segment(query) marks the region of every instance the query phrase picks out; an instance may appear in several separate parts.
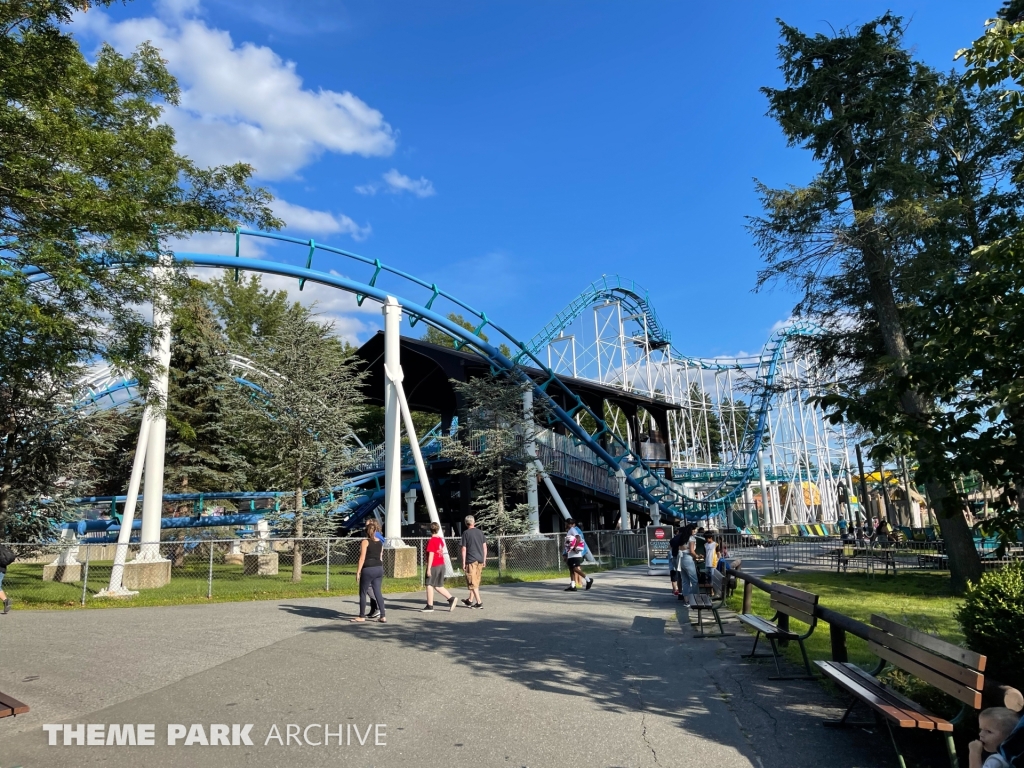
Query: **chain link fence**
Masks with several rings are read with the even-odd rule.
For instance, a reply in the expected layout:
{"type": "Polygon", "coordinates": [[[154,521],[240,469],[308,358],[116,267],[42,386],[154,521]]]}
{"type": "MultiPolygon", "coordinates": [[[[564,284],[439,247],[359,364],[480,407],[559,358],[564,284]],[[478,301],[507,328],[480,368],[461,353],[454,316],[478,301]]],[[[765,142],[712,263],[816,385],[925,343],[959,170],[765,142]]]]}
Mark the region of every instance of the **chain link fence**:
{"type": "MultiPolygon", "coordinates": [[[[282,539],[204,538],[197,536],[151,544],[77,543],[7,544],[18,556],[8,568],[3,587],[19,603],[45,607],[74,607],[104,601],[111,586],[139,592],[132,603],[148,604],[189,603],[204,600],[247,600],[357,593],[356,574],[362,538],[282,539]]],[[[557,578],[568,573],[562,553],[564,533],[514,536],[489,536],[484,583],[492,583],[557,578]]],[[[585,568],[602,570],[647,562],[645,532],[594,531],[585,533],[591,561],[585,568]]],[[[405,547],[384,549],[386,579],[392,591],[415,591],[425,583],[428,538],[404,538],[405,547]]],[[[461,578],[461,543],[458,537],[446,538],[449,579],[461,578]]]]}

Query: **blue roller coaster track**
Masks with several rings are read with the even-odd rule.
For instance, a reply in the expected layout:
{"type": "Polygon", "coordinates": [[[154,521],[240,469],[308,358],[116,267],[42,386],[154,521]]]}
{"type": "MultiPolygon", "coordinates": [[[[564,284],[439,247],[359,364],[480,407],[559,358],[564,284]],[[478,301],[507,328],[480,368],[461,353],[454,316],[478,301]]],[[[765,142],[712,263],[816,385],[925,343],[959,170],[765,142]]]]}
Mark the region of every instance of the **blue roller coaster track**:
{"type": "MultiPolygon", "coordinates": [[[[787,329],[774,335],[765,351],[774,343],[771,361],[757,410],[758,424],[750,459],[739,482],[715,496],[699,500],[687,497],[680,487],[651,468],[619,435],[551,370],[537,354],[540,344],[593,302],[610,296],[623,300],[645,316],[650,335],[665,345],[671,340],[644,292],[635,283],[615,277],[598,281],[528,344],[520,341],[482,312],[437,286],[405,272],[344,249],[286,235],[239,228],[227,233],[234,236],[235,256],[180,251],[174,254],[175,263],[192,266],[261,273],[297,279],[300,291],[308,281],[354,294],[360,306],[367,298],[382,304],[389,295],[396,299],[410,318],[410,326],[421,320],[453,337],[461,347],[471,349],[489,364],[494,374],[507,374],[532,385],[550,425],[560,423],[577,444],[586,446],[611,474],[620,468],[625,472],[628,485],[639,498],[658,505],[663,512],[679,520],[701,515],[698,504],[731,501],[741,490],[756,464],[756,457],[762,438],[774,375],[785,336],[807,330],[787,329]],[[302,247],[305,257],[305,266],[241,256],[243,238],[270,241],[302,247]],[[469,318],[474,330],[467,330],[434,308],[439,299],[452,305],[469,318]],[[338,259],[343,270],[333,266],[327,271],[313,268],[314,257],[338,259]],[[342,275],[360,267],[373,271],[365,282],[342,275]],[[591,434],[577,422],[576,415],[586,413],[597,427],[591,434]],[[524,372],[523,365],[542,371],[541,381],[534,381],[524,372]],[[390,282],[399,281],[403,293],[381,286],[382,278],[390,282]],[[506,357],[495,334],[506,341],[512,352],[506,357]],[[406,291],[420,292],[423,298],[415,301],[406,291]],[[571,405],[563,410],[553,394],[571,405]],[[481,338],[486,328],[492,341],[481,338]]],[[[49,277],[39,268],[28,268],[24,272],[30,281],[46,281],[49,277]]]]}

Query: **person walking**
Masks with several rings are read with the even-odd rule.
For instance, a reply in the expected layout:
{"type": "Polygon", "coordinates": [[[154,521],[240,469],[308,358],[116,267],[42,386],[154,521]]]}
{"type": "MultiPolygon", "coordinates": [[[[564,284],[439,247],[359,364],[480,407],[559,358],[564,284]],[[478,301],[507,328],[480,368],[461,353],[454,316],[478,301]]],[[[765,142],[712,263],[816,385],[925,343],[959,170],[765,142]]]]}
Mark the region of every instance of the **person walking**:
{"type": "Polygon", "coordinates": [[[4,545],[0,545],[0,601],[3,607],[1,612],[4,616],[9,613],[11,609],[11,601],[9,597],[3,590],[3,583],[6,573],[7,567],[16,560],[16,553],[12,550],[4,545]]]}
{"type": "Polygon", "coordinates": [[[464,520],[466,527],[462,535],[461,544],[461,553],[462,569],[465,574],[470,597],[462,601],[466,607],[479,609],[483,608],[479,590],[483,570],[486,564],[487,552],[486,535],[475,526],[475,518],[470,514],[464,520]]]}
{"type": "Polygon", "coordinates": [[[445,544],[444,540],[440,535],[440,525],[433,521],[430,525],[430,530],[432,535],[427,544],[427,555],[426,606],[420,612],[430,612],[434,611],[433,600],[435,590],[448,600],[449,612],[455,609],[456,598],[444,588],[445,566],[444,554],[445,544]]]}
{"type": "Polygon", "coordinates": [[[365,531],[366,537],[361,543],[360,553],[356,575],[359,591],[360,612],[359,616],[350,620],[354,622],[366,622],[367,595],[368,591],[372,590],[380,614],[377,620],[381,623],[386,623],[386,611],[381,589],[384,572],[382,555],[383,551],[383,543],[376,535],[380,529],[380,525],[376,519],[369,519],[366,524],[365,531]]]}
{"type": "Polygon", "coordinates": [[[585,590],[589,590],[593,583],[593,578],[588,578],[581,568],[586,548],[586,543],[582,531],[578,528],[575,519],[569,518],[565,520],[566,532],[563,553],[566,560],[570,576],[570,586],[564,590],[574,592],[585,583],[585,590]]]}
{"type": "Polygon", "coordinates": [[[690,606],[690,597],[698,592],[698,579],[695,560],[697,540],[694,534],[695,526],[688,523],[681,532],[680,539],[683,543],[678,552],[675,570],[679,571],[681,578],[682,594],[678,596],[686,605],[690,606]]]}

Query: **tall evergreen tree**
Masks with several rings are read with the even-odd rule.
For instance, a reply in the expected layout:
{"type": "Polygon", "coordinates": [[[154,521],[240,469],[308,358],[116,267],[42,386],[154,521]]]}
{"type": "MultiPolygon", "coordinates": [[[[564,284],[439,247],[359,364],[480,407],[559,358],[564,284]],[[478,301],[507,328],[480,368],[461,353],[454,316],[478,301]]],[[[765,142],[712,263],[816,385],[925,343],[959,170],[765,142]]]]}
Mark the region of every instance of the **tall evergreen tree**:
{"type": "Polygon", "coordinates": [[[239,490],[246,484],[245,463],[235,448],[236,438],[231,430],[233,405],[236,401],[231,391],[237,387],[228,361],[226,341],[205,296],[205,284],[192,281],[177,295],[171,328],[172,339],[167,408],[167,426],[165,484],[177,492],[207,492],[239,490]]]}
{"type": "Polygon", "coordinates": [[[322,323],[307,309],[295,303],[283,316],[273,336],[260,348],[253,350],[258,370],[252,374],[263,393],[236,393],[240,408],[245,411],[242,441],[259,466],[257,476],[264,488],[292,491],[290,534],[297,539],[294,549],[292,581],[302,580],[302,538],[326,535],[333,526],[328,507],[307,511],[307,499],[315,505],[331,495],[361,458],[352,437],[352,426],[361,413],[360,375],[356,361],[334,334],[333,324],[322,323]]]}
{"type": "Polygon", "coordinates": [[[480,528],[497,535],[519,534],[528,531],[529,506],[518,501],[526,491],[527,475],[523,442],[528,427],[523,410],[523,385],[508,376],[484,376],[465,382],[452,381],[457,393],[465,404],[464,410],[460,415],[460,429],[458,437],[444,441],[441,454],[454,460],[457,474],[467,475],[472,481],[473,493],[471,505],[480,528]]]}
{"type": "MultiPolygon", "coordinates": [[[[759,185],[765,214],[751,221],[751,229],[768,265],[759,277],[759,285],[777,279],[791,280],[804,293],[795,313],[815,318],[827,332],[809,341],[825,362],[839,362],[846,390],[822,400],[833,413],[863,424],[869,417],[862,405],[873,401],[882,416],[864,425],[909,440],[938,516],[949,557],[954,590],[980,577],[981,564],[942,455],[950,448],[931,425],[940,413],[933,396],[910,376],[915,339],[906,308],[917,301],[935,273],[963,263],[970,246],[972,221],[981,229],[1001,226],[1018,203],[998,198],[998,184],[989,172],[1004,162],[997,147],[965,155],[963,139],[976,135],[964,121],[984,114],[968,103],[975,96],[916,61],[902,48],[902,20],[887,14],[852,31],[810,36],[781,22],[780,61],[786,87],[761,89],[769,99],[769,115],[777,120],[790,143],[809,149],[820,169],[808,186],[773,189],[759,185]]],[[[1004,141],[1006,132],[991,131],[994,142],[1004,141]]]]}

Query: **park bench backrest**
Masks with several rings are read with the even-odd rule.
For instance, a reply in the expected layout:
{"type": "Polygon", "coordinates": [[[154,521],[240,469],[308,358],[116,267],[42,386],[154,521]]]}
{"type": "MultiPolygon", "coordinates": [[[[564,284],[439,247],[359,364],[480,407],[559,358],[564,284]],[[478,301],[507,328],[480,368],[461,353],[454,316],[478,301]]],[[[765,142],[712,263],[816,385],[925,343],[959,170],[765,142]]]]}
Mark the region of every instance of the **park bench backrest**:
{"type": "Polygon", "coordinates": [[[813,628],[817,620],[814,614],[818,599],[818,595],[781,584],[772,584],[770,592],[771,608],[776,611],[797,619],[809,625],[813,628]]]}
{"type": "Polygon", "coordinates": [[[981,709],[986,656],[955,645],[876,615],[872,615],[869,633],[869,649],[882,660],[907,672],[975,709],[981,709]]]}
{"type": "Polygon", "coordinates": [[[711,583],[711,591],[712,597],[719,598],[724,598],[725,592],[725,579],[721,572],[717,569],[711,569],[710,573],[711,583]]]}

